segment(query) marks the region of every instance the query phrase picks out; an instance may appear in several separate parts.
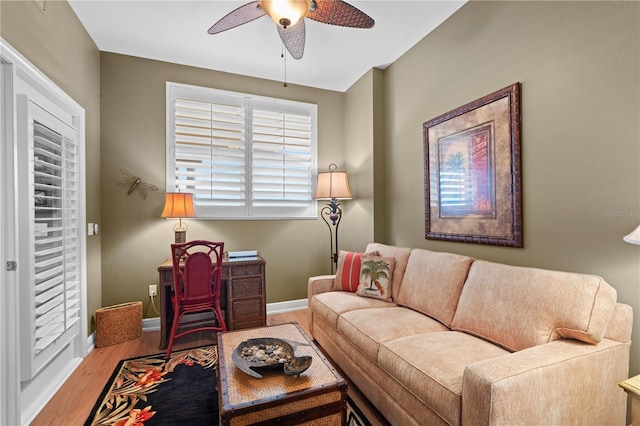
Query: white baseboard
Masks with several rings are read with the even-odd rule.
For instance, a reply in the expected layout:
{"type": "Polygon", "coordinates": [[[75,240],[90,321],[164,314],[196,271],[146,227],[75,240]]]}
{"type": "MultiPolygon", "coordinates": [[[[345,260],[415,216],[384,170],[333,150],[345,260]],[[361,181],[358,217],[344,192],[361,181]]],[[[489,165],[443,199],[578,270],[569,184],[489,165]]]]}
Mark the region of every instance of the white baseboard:
{"type": "Polygon", "coordinates": [[[142,328],[143,332],[151,331],[160,330],[160,318],[158,317],[154,317],[152,318],[147,318],[143,319],[142,328]]]}
{"type": "MultiPolygon", "coordinates": [[[[280,302],[269,303],[266,307],[268,315],[289,312],[306,309],[308,305],[307,299],[298,299],[300,300],[295,300],[280,302]]],[[[144,332],[149,331],[160,330],[160,317],[154,317],[152,318],[147,318],[143,319],[142,328],[144,332]]]]}
{"type": "Polygon", "coordinates": [[[267,314],[273,314],[289,312],[306,309],[308,305],[307,299],[299,299],[295,300],[280,302],[276,302],[267,304],[267,314]]]}
{"type": "Polygon", "coordinates": [[[95,331],[90,335],[88,336],[87,341],[87,354],[89,354],[95,347],[96,333],[95,331]]]}

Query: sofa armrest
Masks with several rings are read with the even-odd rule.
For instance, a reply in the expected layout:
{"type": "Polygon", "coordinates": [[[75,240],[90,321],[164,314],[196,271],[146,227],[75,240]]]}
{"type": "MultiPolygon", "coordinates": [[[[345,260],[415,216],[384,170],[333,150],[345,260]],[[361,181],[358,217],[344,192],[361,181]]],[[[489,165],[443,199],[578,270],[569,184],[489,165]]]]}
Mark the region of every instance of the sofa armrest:
{"type": "Polygon", "coordinates": [[[310,277],[308,281],[308,298],[309,303],[313,295],[331,291],[335,280],[335,275],[323,275],[321,276],[310,277]]]}
{"type": "MultiPolygon", "coordinates": [[[[308,278],[308,296],[307,303],[310,308],[312,298],[314,295],[327,292],[332,291],[333,286],[335,279],[335,275],[324,275],[320,276],[316,276],[308,278]]],[[[308,309],[308,328],[312,338],[313,338],[313,314],[311,309],[308,309]]]]}
{"type": "Polygon", "coordinates": [[[631,306],[620,303],[616,303],[613,313],[610,319],[606,330],[604,336],[606,338],[620,342],[629,342],[631,338],[633,319],[633,311],[631,306]]]}
{"type": "Polygon", "coordinates": [[[462,424],[470,425],[541,424],[625,424],[627,397],[617,383],[628,378],[630,342],[622,343],[605,339],[596,346],[567,339],[561,339],[466,367],[463,378],[462,405],[462,424]]]}

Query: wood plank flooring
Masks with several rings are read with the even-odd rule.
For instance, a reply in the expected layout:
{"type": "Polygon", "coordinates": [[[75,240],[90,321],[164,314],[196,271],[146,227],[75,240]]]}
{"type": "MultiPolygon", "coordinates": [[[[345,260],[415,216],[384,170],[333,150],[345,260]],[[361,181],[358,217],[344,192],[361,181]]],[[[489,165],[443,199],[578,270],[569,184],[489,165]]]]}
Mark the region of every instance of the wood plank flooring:
{"type": "MultiPolygon", "coordinates": [[[[143,332],[142,337],[116,345],[95,349],[90,353],[38,415],[30,425],[35,426],[48,426],[59,425],[64,426],[83,425],[102,390],[120,360],[163,352],[158,347],[160,338],[159,331],[143,332]]],[[[295,321],[308,333],[307,309],[286,313],[267,315],[267,325],[275,325],[295,321]]],[[[208,333],[196,333],[179,338],[173,348],[178,350],[215,343],[215,339],[208,333]]],[[[367,416],[378,417],[379,415],[350,383],[349,388],[349,394],[364,411],[367,416]]]]}

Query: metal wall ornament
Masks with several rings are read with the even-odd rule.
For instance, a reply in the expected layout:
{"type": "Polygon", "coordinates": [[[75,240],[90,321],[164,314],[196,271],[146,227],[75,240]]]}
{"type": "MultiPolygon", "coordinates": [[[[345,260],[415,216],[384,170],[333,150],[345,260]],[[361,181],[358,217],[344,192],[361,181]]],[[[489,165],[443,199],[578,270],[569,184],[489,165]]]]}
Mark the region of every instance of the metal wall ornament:
{"type": "Polygon", "coordinates": [[[158,187],[154,185],[144,182],[138,177],[133,175],[125,169],[120,169],[123,179],[117,183],[117,187],[128,187],[127,195],[131,195],[135,191],[137,190],[139,195],[142,199],[147,199],[147,191],[157,191],[158,187]]]}
{"type": "Polygon", "coordinates": [[[425,239],[523,248],[522,216],[520,102],[520,82],[511,85],[423,123],[425,190],[425,239]]]}

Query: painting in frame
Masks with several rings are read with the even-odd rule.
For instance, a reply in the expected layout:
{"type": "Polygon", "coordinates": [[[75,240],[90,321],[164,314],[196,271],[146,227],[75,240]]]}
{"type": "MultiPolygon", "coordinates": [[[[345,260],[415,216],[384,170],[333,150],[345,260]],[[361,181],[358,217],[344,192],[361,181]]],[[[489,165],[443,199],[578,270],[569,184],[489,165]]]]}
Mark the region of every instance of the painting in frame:
{"type": "Polygon", "coordinates": [[[425,174],[425,238],[429,239],[522,248],[522,216],[520,116],[520,82],[511,85],[423,123],[425,174]]]}

